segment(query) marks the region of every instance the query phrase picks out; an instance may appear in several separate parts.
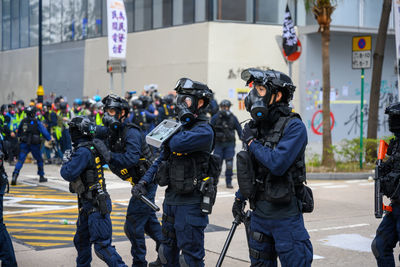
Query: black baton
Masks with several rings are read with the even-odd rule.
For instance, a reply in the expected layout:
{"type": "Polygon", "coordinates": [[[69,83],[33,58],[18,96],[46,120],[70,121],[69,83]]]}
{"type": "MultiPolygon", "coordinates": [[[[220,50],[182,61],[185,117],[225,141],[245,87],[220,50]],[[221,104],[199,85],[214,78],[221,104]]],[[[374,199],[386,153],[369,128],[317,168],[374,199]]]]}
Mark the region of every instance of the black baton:
{"type": "Polygon", "coordinates": [[[229,247],[231,241],[238,225],[239,225],[241,221],[239,217],[240,216],[236,216],[233,222],[232,221],[232,226],[229,233],[224,245],[224,246],[217,262],[216,267],[221,267],[225,256],[229,247]]]}
{"type": "Polygon", "coordinates": [[[151,208],[155,211],[160,211],[160,209],[157,205],[152,202],[142,194],[140,196],[140,200],[142,201],[151,208]]]}

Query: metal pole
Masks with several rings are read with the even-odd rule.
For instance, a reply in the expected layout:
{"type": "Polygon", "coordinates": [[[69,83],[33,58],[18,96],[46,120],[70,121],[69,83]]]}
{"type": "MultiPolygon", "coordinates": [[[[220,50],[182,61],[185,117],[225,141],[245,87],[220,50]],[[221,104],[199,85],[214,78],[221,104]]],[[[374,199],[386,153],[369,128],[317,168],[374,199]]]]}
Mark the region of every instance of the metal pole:
{"type": "Polygon", "coordinates": [[[292,80],[292,66],[293,62],[289,61],[288,61],[289,75],[289,76],[292,80]]]}
{"type": "Polygon", "coordinates": [[[363,162],[362,164],[363,158],[363,114],[364,116],[363,111],[364,93],[364,68],[362,68],[361,71],[361,105],[360,124],[360,169],[364,168],[363,167],[363,162]]]}
{"type": "Polygon", "coordinates": [[[39,0],[39,18],[38,41],[38,86],[36,94],[37,94],[37,99],[39,103],[43,103],[44,93],[42,79],[42,0],[39,0]]]}
{"type": "Polygon", "coordinates": [[[124,94],[124,72],[122,69],[121,76],[121,95],[123,98],[124,94]]]}
{"type": "Polygon", "coordinates": [[[114,90],[113,85],[113,74],[114,73],[110,72],[110,90],[113,91],[114,90]]]}

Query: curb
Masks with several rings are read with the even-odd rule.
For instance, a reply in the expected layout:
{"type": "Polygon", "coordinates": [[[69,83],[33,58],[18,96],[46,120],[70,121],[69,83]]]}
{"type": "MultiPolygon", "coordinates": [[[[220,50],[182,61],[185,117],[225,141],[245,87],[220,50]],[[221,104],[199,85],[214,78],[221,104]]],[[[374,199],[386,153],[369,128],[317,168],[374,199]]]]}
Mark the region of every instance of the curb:
{"type": "Polygon", "coordinates": [[[306,176],[307,180],[353,180],[364,179],[366,180],[370,178],[368,177],[374,177],[374,173],[370,172],[366,172],[362,173],[307,173],[306,176]]]}

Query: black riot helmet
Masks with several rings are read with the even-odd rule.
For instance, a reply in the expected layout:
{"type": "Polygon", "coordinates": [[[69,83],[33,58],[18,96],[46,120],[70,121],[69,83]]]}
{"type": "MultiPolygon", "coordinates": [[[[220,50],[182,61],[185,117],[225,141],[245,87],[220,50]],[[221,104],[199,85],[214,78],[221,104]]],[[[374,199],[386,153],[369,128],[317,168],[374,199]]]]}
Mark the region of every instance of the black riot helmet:
{"type": "Polygon", "coordinates": [[[149,96],[145,95],[141,95],[140,97],[139,95],[139,100],[142,101],[142,108],[147,109],[152,102],[152,98],[149,96]]]}
{"type": "Polygon", "coordinates": [[[95,135],[95,128],[96,130],[94,123],[89,120],[86,116],[75,116],[69,123],[69,133],[70,131],[72,141],[75,142],[80,138],[87,138],[92,139],[95,135]]]}
{"type": "Polygon", "coordinates": [[[163,97],[163,101],[168,105],[172,105],[174,103],[174,99],[175,99],[174,95],[170,94],[167,95],[163,97]]]}
{"type": "Polygon", "coordinates": [[[36,114],[36,108],[33,106],[28,106],[25,110],[26,113],[28,118],[32,119],[35,118],[36,114]]]}
{"type": "Polygon", "coordinates": [[[226,107],[230,108],[231,106],[231,102],[230,101],[225,99],[226,100],[222,100],[220,103],[220,107],[226,107]]]}
{"type": "Polygon", "coordinates": [[[211,100],[212,96],[212,90],[209,89],[207,85],[187,78],[181,78],[177,83],[174,90],[177,92],[176,107],[177,107],[178,119],[183,123],[188,124],[193,122],[195,118],[199,115],[200,111],[204,110],[209,104],[211,100]],[[198,103],[200,99],[203,99],[204,103],[202,107],[198,108],[198,103]]]}
{"type": "Polygon", "coordinates": [[[136,100],[132,100],[131,103],[133,109],[142,109],[143,107],[143,102],[139,99],[134,99],[136,100]]]}
{"type": "Polygon", "coordinates": [[[389,126],[389,130],[394,133],[400,133],[400,104],[399,102],[389,105],[385,110],[385,114],[388,114],[389,116],[389,121],[388,119],[389,126]]]}
{"type": "Polygon", "coordinates": [[[276,104],[276,99],[275,99],[277,92],[281,91],[282,95],[281,102],[288,104],[292,98],[296,87],[293,84],[289,76],[281,72],[273,70],[267,70],[265,71],[253,68],[242,71],[241,78],[246,81],[246,85],[253,84],[253,88],[245,98],[245,106],[247,111],[251,113],[252,118],[256,120],[265,120],[268,116],[271,107],[276,104]],[[266,92],[264,96],[260,96],[256,88],[257,84],[266,88],[266,92]],[[275,97],[272,99],[273,95],[275,95],[275,97]],[[271,99],[272,103],[270,105],[271,99]]]}
{"type": "Polygon", "coordinates": [[[127,117],[129,110],[129,106],[128,102],[124,99],[114,94],[111,94],[103,98],[102,102],[104,105],[104,109],[105,113],[102,120],[104,126],[108,127],[112,130],[118,130],[121,126],[121,120],[126,117],[127,117]],[[114,115],[110,115],[108,111],[110,110],[111,109],[115,110],[115,114],[114,115]],[[119,117],[124,109],[125,113],[123,116],[119,117]]]}

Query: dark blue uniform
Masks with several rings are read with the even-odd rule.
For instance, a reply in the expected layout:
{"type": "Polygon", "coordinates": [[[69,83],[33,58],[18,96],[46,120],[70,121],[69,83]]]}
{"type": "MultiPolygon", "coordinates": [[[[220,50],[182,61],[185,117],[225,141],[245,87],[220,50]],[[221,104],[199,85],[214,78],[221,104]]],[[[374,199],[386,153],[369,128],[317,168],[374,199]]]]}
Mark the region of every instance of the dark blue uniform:
{"type": "MultiPolygon", "coordinates": [[[[277,261],[276,256],[279,256],[282,266],[311,266],[313,255],[312,245],[309,239],[308,233],[304,225],[303,216],[301,211],[300,204],[296,197],[292,197],[290,203],[286,205],[280,204],[274,204],[265,200],[257,200],[251,218],[250,227],[250,231],[261,233],[266,237],[265,240],[259,241],[254,239],[254,236],[250,235],[249,247],[265,254],[264,257],[256,257],[250,252],[251,266],[277,266],[277,261]]],[[[259,163],[270,170],[271,174],[277,176],[282,176],[295,161],[297,157],[305,148],[307,144],[307,135],[305,126],[300,119],[291,119],[286,126],[282,137],[277,145],[274,149],[264,146],[256,140],[251,143],[249,150],[259,163]]],[[[235,196],[240,199],[242,198],[239,190],[235,196]]]]}
{"type": "MultiPolygon", "coordinates": [[[[203,259],[205,255],[204,248],[204,231],[208,223],[208,216],[201,212],[200,204],[202,199],[201,193],[197,190],[190,194],[176,194],[169,186],[166,190],[163,206],[163,219],[162,224],[165,241],[160,247],[159,252],[159,257],[164,258],[168,262],[165,266],[179,266],[180,262],[179,253],[181,252],[186,263],[190,266],[204,266],[203,259]]],[[[168,152],[164,149],[158,158],[143,177],[147,183],[151,183],[156,172],[162,160],[168,157],[168,153],[190,153],[202,151],[209,153],[212,147],[214,133],[212,127],[207,123],[199,123],[189,130],[184,129],[173,136],[168,143],[168,152]]]]}
{"type": "MultiPolygon", "coordinates": [[[[131,248],[131,254],[133,258],[132,266],[147,266],[146,256],[145,233],[151,237],[157,244],[157,248],[162,239],[161,227],[155,212],[141,201],[132,196],[128,206],[126,220],[124,227],[125,232],[132,245],[131,248]]],[[[129,128],[127,131],[125,140],[125,153],[120,153],[111,151],[111,159],[109,164],[118,169],[129,169],[139,163],[143,139],[142,134],[137,128],[129,128]]],[[[150,201],[154,202],[157,188],[157,185],[150,182],[147,188],[148,192],[146,196],[150,201]]],[[[99,126],[96,132],[99,137],[104,137],[109,133],[108,128],[99,126]]]]}
{"type": "MultiPolygon", "coordinates": [[[[3,199],[7,185],[7,181],[3,180],[2,177],[5,173],[3,163],[1,163],[0,170],[0,259],[2,263],[2,266],[17,266],[17,264],[13,247],[11,239],[3,222],[3,199]]],[[[2,137],[0,137],[0,151],[3,151],[2,141],[2,137]]],[[[4,159],[0,159],[2,161],[4,159]]]]}
{"type": "MultiPolygon", "coordinates": [[[[41,146],[40,142],[37,144],[30,144],[26,143],[22,140],[20,144],[20,150],[19,159],[16,165],[13,173],[19,173],[23,165],[27,155],[30,151],[37,162],[38,168],[38,173],[39,177],[44,175],[43,162],[40,146],[41,146]]],[[[43,135],[46,140],[51,140],[51,137],[49,133],[43,125],[39,120],[35,118],[39,132],[43,135]]],[[[18,130],[18,136],[21,137],[24,133],[23,127],[24,121],[28,120],[30,119],[26,118],[22,120],[18,130]]],[[[33,125],[34,125],[34,121],[31,120],[29,123],[33,125]]]]}
{"type": "Polygon", "coordinates": [[[242,129],[238,120],[233,114],[229,114],[231,115],[225,119],[220,115],[221,111],[219,111],[212,117],[210,122],[214,127],[217,135],[215,145],[214,153],[220,157],[221,161],[221,167],[224,160],[225,160],[226,164],[225,176],[227,185],[231,185],[232,178],[233,172],[233,160],[235,153],[235,144],[234,131],[235,129],[240,139],[242,133],[242,129]],[[217,124],[221,124],[222,120],[229,120],[223,123],[227,123],[227,127],[231,132],[232,138],[227,138],[223,137],[220,142],[218,137],[221,133],[223,136],[223,132],[219,133],[217,124]]]}
{"type": "MultiPolygon", "coordinates": [[[[92,258],[91,251],[91,245],[94,244],[95,251],[99,258],[106,262],[108,266],[126,266],[122,259],[115,249],[111,244],[112,240],[112,224],[110,216],[112,206],[110,198],[107,199],[107,205],[110,212],[104,216],[100,214],[98,209],[91,200],[79,197],[79,216],[77,222],[77,230],[74,239],[74,244],[77,250],[78,254],[76,261],[77,266],[90,266],[92,258]]],[[[85,147],[79,147],[73,154],[71,160],[63,164],[60,171],[62,177],[69,182],[73,182],[92,164],[94,164],[94,157],[89,149],[85,147]]]]}

